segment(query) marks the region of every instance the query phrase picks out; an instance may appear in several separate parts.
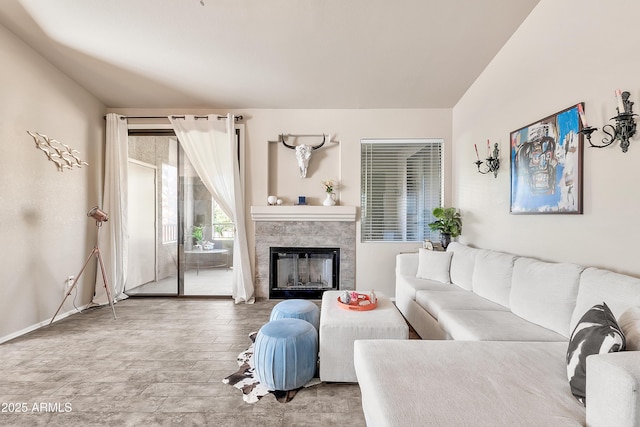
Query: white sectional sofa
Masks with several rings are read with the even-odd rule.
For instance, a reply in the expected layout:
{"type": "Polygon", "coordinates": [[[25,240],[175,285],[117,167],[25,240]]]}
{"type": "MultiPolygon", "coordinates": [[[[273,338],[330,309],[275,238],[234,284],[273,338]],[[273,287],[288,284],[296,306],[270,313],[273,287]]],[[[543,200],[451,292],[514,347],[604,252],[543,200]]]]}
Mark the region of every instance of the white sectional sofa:
{"type": "Polygon", "coordinates": [[[362,404],[368,426],[480,425],[541,425],[640,426],[640,279],[600,269],[564,263],[551,263],[500,252],[474,248],[454,242],[449,245],[446,253],[399,254],[396,260],[396,305],[423,340],[359,340],[354,343],[354,363],[362,395],[362,404]],[[587,357],[586,409],[572,394],[567,377],[567,349],[571,333],[582,316],[592,307],[605,302],[617,319],[626,315],[627,351],[587,357]]]}

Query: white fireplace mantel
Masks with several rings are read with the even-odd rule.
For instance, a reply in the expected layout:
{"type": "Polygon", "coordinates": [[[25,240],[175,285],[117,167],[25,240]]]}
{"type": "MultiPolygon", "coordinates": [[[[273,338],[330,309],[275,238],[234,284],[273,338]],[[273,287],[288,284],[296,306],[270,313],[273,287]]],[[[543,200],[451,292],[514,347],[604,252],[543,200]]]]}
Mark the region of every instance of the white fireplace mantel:
{"type": "Polygon", "coordinates": [[[252,221],[347,221],[354,222],[356,219],[356,206],[325,206],[297,205],[295,206],[252,206],[251,211],[252,221]]]}

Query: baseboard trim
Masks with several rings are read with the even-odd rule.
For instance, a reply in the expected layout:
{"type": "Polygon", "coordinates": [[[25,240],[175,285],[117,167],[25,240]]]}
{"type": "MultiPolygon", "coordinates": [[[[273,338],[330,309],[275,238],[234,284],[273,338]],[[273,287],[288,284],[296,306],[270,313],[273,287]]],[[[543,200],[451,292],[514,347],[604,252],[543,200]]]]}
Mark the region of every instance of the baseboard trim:
{"type": "MultiPolygon", "coordinates": [[[[0,337],[0,345],[6,342],[26,334],[47,325],[51,322],[51,318],[50,318],[43,321],[3,337],[0,337]]],[[[56,317],[56,322],[79,312],[78,310],[74,309],[63,313],[59,313],[56,317]]],[[[84,306],[80,307],[80,312],[83,311],[91,305],[91,303],[84,306]]]]}

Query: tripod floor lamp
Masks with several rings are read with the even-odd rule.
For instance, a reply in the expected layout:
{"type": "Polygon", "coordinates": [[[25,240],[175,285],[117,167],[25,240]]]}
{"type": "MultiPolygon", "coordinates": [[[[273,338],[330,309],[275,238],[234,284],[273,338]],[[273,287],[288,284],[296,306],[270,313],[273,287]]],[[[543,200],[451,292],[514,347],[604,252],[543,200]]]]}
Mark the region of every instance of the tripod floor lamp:
{"type": "Polygon", "coordinates": [[[96,243],[86,260],[82,268],[76,277],[50,322],[49,325],[51,325],[62,307],[67,298],[71,294],[77,283],[92,257],[95,255],[98,260],[100,267],[104,285],[106,292],[113,314],[114,320],[117,319],[115,311],[114,305],[105,270],[104,265],[99,246],[99,232],[101,227],[104,222],[108,221],[108,214],[101,210],[95,205],[87,214],[87,216],[95,219],[97,228],[96,235],[96,243]]]}

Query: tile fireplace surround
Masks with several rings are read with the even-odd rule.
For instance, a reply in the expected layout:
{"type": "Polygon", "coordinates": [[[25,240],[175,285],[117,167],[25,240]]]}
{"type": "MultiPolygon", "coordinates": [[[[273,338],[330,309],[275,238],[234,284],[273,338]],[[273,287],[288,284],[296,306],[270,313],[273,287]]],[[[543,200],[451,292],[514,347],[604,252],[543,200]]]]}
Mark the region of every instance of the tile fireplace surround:
{"type": "Polygon", "coordinates": [[[340,247],[340,289],[355,289],[355,272],[356,206],[252,206],[251,211],[252,218],[255,223],[255,239],[256,273],[255,282],[256,298],[269,299],[269,247],[340,247]]]}

